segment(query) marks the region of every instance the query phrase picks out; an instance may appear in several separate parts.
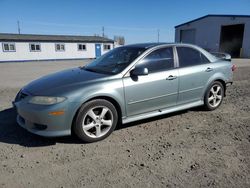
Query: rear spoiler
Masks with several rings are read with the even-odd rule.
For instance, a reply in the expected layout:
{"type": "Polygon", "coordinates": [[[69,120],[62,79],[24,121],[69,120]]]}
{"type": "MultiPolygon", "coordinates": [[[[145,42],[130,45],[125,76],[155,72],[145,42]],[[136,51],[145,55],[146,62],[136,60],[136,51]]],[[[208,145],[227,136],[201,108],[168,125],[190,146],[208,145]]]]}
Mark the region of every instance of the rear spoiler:
{"type": "Polygon", "coordinates": [[[226,61],[231,61],[231,55],[226,53],[216,52],[210,52],[210,53],[219,59],[222,59],[226,61]]]}

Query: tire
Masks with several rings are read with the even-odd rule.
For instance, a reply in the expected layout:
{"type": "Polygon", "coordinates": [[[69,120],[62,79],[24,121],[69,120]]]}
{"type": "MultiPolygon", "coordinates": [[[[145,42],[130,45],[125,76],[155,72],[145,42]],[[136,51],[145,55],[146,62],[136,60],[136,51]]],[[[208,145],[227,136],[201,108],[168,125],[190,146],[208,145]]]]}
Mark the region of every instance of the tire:
{"type": "Polygon", "coordinates": [[[106,100],[100,99],[96,99],[83,104],[78,113],[75,121],[73,126],[74,133],[83,141],[89,143],[99,141],[104,139],[107,137],[112,133],[116,126],[118,121],[118,114],[116,109],[114,105],[113,104],[106,100]]]}
{"type": "Polygon", "coordinates": [[[222,83],[218,81],[215,81],[209,86],[205,94],[204,99],[204,106],[206,110],[211,111],[217,109],[221,104],[223,100],[224,96],[225,89],[222,83]]]}

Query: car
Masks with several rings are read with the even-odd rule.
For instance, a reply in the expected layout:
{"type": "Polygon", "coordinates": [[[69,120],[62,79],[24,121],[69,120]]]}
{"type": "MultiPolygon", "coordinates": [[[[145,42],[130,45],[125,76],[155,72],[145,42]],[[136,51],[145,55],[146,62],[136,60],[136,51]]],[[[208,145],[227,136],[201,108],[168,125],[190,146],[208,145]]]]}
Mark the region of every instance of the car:
{"type": "Polygon", "coordinates": [[[227,87],[233,83],[233,73],[235,67],[230,60],[232,58],[228,55],[224,58],[218,58],[201,48],[197,46],[189,44],[167,43],[145,43],[141,44],[132,44],[116,48],[98,58],[88,65],[58,72],[41,78],[30,83],[21,89],[14,100],[14,105],[17,111],[17,121],[20,126],[35,134],[47,137],[64,136],[74,133],[84,142],[94,142],[99,141],[109,136],[118,124],[124,124],[156,116],[199,106],[203,106],[208,110],[214,110],[220,106],[226,94],[227,87]]]}

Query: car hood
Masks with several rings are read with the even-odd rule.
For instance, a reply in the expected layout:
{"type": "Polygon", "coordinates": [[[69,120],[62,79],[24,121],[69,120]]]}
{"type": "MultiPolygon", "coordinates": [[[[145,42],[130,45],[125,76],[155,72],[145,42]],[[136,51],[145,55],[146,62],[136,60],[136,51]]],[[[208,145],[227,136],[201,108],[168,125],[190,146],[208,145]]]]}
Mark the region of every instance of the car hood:
{"type": "Polygon", "coordinates": [[[110,75],[87,71],[80,67],[77,68],[69,69],[45,76],[33,81],[24,87],[23,90],[33,95],[43,95],[49,93],[50,90],[54,90],[57,88],[59,88],[71,85],[81,84],[85,84],[92,81],[96,81],[100,79],[106,78],[110,75]]]}

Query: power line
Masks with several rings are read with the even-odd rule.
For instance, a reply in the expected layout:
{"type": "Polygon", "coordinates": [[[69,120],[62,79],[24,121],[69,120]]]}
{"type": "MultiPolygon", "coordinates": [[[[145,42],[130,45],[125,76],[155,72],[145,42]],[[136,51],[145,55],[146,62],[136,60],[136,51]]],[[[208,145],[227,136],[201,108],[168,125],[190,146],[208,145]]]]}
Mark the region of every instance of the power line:
{"type": "MultiPolygon", "coordinates": [[[[25,23],[31,24],[42,25],[46,26],[63,27],[80,28],[99,28],[102,26],[98,25],[89,25],[73,24],[64,24],[60,23],[46,22],[27,22],[25,23]]],[[[156,31],[154,30],[158,28],[149,28],[133,27],[123,27],[115,26],[109,25],[111,26],[105,26],[105,28],[116,30],[121,30],[138,31],[156,31]]]]}
{"type": "Polygon", "coordinates": [[[103,25],[102,30],[102,37],[106,36],[105,35],[105,29],[103,25]]]}
{"type": "Polygon", "coordinates": [[[22,33],[21,32],[19,20],[17,22],[18,30],[18,34],[22,33]]]}

